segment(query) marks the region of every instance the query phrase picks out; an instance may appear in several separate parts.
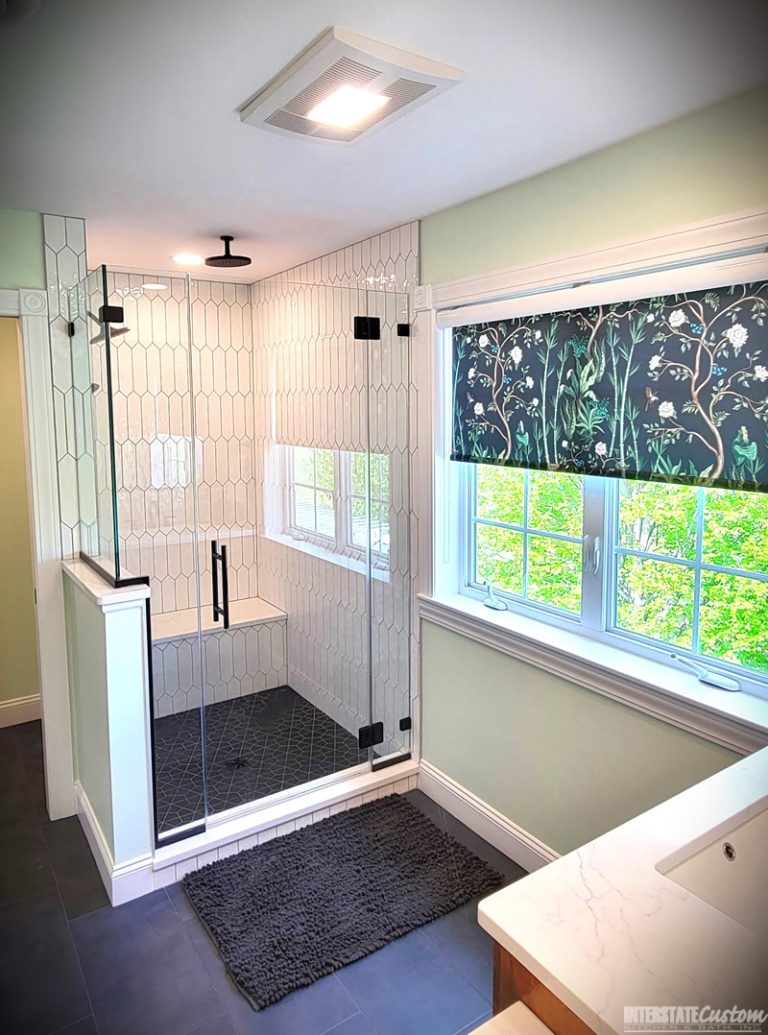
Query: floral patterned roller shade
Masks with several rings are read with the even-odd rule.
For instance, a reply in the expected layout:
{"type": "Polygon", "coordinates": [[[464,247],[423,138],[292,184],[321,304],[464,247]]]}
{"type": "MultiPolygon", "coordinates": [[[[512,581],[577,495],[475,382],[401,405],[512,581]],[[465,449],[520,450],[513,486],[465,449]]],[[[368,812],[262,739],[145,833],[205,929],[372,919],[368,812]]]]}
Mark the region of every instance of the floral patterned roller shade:
{"type": "Polygon", "coordinates": [[[459,327],[453,330],[453,460],[601,475],[766,490],[768,480],[768,283],[758,283],[459,327]]]}

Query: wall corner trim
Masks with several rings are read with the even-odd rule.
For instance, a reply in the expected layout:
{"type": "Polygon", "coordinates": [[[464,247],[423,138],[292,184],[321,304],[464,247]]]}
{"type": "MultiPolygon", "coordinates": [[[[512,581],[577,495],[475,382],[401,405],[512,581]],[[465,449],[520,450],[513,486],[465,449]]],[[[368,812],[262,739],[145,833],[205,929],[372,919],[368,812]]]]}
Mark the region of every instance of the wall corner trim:
{"type": "Polygon", "coordinates": [[[419,789],[453,816],[528,872],[532,872],[559,858],[559,853],[513,822],[426,760],[421,760],[418,781],[419,789]]]}

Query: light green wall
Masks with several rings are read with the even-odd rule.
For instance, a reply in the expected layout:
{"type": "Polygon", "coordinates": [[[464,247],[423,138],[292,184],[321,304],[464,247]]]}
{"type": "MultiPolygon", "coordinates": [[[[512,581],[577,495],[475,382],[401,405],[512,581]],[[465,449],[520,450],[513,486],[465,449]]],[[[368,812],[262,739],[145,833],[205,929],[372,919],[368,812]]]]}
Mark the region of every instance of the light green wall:
{"type": "Polygon", "coordinates": [[[690,223],[768,204],[768,85],[667,124],[570,163],[425,218],[420,229],[422,282],[438,282],[614,244],[629,239],[650,236],[690,223]]]}
{"type": "Polygon", "coordinates": [[[30,288],[41,289],[45,287],[45,281],[43,259],[43,239],[42,216],[38,213],[4,209],[0,209],[0,288],[11,289],[30,288]]]}
{"type": "Polygon", "coordinates": [[[423,757],[548,846],[564,854],[738,760],[737,755],[665,723],[428,622],[422,622],[423,757]]]}
{"type": "Polygon", "coordinates": [[[40,684],[38,669],[29,504],[24,435],[22,388],[19,359],[18,320],[0,317],[0,487],[0,568],[3,583],[0,595],[0,702],[40,693],[40,684]]]}

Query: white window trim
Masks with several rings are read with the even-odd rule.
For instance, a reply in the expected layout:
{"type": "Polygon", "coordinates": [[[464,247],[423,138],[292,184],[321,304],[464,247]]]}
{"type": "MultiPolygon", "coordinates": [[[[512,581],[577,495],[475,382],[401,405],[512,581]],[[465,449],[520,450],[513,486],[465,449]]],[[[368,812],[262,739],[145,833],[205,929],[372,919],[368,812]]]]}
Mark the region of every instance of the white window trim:
{"type": "Polygon", "coordinates": [[[432,503],[433,533],[431,593],[419,595],[419,616],[539,667],[743,754],[768,744],[768,701],[749,693],[730,693],[702,685],[694,675],[605,642],[546,621],[513,611],[494,613],[462,592],[463,572],[456,562],[465,530],[455,502],[459,498],[461,466],[450,462],[450,352],[441,329],[472,322],[621,300],[629,293],[642,297],[768,277],[768,212],[754,212],[727,218],[712,224],[699,224],[662,237],[544,263],[417,289],[416,305],[432,339],[431,394],[433,405],[432,503]],[[753,254],[730,254],[751,249],[753,254]],[[655,267],[666,264],[668,268],[660,272],[655,267]]]}

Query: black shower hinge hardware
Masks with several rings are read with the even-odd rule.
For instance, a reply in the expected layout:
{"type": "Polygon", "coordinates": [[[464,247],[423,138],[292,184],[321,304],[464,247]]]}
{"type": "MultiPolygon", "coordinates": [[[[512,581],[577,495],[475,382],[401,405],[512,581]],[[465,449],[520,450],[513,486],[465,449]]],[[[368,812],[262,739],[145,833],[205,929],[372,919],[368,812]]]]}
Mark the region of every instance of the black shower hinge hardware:
{"type": "Polygon", "coordinates": [[[412,725],[412,721],[410,716],[406,716],[399,721],[399,727],[400,731],[407,731],[411,729],[412,725]]]}
{"type": "Polygon", "coordinates": [[[397,335],[400,337],[410,337],[411,333],[411,327],[410,323],[397,323],[397,335]]]}
{"type": "Polygon", "coordinates": [[[354,316],[354,336],[355,340],[380,340],[380,319],[377,317],[363,316],[354,316]]]}
{"type": "Polygon", "coordinates": [[[372,747],[383,742],[384,736],[383,722],[379,722],[359,728],[358,737],[359,749],[362,750],[372,747]]]}
{"type": "Polygon", "coordinates": [[[75,337],[75,321],[68,321],[66,325],[67,330],[67,334],[70,339],[75,337]]]}
{"type": "Polygon", "coordinates": [[[99,309],[99,321],[104,324],[113,323],[122,323],[124,320],[124,306],[110,305],[104,304],[99,309]]]}

